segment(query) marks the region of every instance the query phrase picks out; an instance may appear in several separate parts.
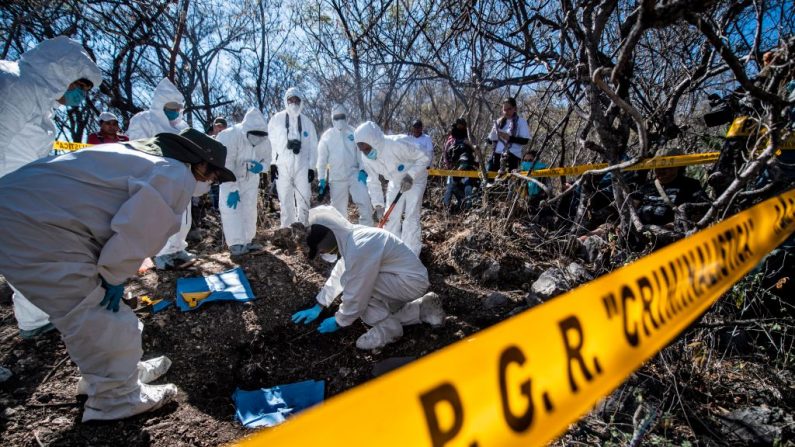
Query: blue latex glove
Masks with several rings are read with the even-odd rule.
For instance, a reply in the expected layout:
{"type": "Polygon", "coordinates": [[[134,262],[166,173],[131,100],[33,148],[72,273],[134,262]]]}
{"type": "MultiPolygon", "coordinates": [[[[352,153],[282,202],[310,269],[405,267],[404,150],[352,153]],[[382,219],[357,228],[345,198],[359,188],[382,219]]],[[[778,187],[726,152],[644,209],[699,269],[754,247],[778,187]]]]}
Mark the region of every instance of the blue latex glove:
{"type": "Polygon", "coordinates": [[[319,192],[321,195],[324,194],[327,184],[326,180],[324,179],[320,179],[319,182],[319,192]]]}
{"type": "Polygon", "coordinates": [[[240,196],[239,191],[233,191],[228,194],[227,201],[227,206],[230,208],[236,209],[238,204],[240,201],[240,196]]]}
{"type": "Polygon", "coordinates": [[[336,320],[334,316],[324,319],[319,326],[318,331],[320,333],[331,333],[336,331],[340,329],[340,328],[336,322],[336,320]]]}
{"type": "Polygon", "coordinates": [[[300,323],[307,324],[317,319],[322,310],[322,306],[320,304],[316,304],[316,305],[308,309],[303,310],[299,311],[292,315],[291,320],[295,323],[300,323]]]}
{"type": "Polygon", "coordinates": [[[121,300],[124,293],[124,285],[112,285],[106,282],[104,278],[101,277],[102,286],[105,290],[105,294],[103,299],[99,305],[104,306],[109,310],[114,312],[118,312],[121,300]]]}
{"type": "Polygon", "coordinates": [[[366,171],[364,170],[360,170],[358,174],[358,181],[364,184],[366,184],[368,177],[368,175],[366,171]]]}
{"type": "Polygon", "coordinates": [[[248,171],[254,174],[259,174],[263,171],[264,167],[263,166],[260,162],[253,160],[252,160],[248,162],[249,166],[248,167],[248,171]]]}

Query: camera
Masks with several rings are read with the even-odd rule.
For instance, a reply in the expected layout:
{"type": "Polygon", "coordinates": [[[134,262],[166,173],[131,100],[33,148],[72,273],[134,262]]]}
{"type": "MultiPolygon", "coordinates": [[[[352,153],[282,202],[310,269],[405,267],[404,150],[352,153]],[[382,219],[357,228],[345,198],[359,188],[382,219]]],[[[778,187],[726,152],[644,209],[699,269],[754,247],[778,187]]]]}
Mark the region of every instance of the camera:
{"type": "Polygon", "coordinates": [[[301,141],[296,139],[289,139],[287,143],[287,148],[291,150],[294,154],[298,155],[301,149],[301,141]]]}
{"type": "Polygon", "coordinates": [[[712,111],[703,115],[703,119],[707,127],[714,127],[732,122],[735,117],[744,112],[740,99],[737,92],[733,92],[723,97],[716,94],[715,93],[708,95],[709,104],[712,111]]]}

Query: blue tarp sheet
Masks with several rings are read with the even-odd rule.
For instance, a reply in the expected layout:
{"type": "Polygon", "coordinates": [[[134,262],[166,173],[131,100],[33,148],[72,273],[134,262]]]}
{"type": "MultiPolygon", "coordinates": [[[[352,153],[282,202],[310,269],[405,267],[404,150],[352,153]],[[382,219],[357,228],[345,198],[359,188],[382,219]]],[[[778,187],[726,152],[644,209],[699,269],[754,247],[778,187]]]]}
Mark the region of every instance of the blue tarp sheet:
{"type": "Polygon", "coordinates": [[[250,391],[245,391],[238,388],[232,396],[236,409],[236,418],[247,428],[271,427],[282,423],[287,418],[324,400],[324,381],[306,381],[250,391]]]}
{"type": "Polygon", "coordinates": [[[190,278],[180,278],[177,280],[176,293],[176,303],[180,310],[184,312],[197,309],[207,302],[220,301],[234,301],[243,302],[250,301],[256,298],[246,277],[242,269],[239,267],[231,270],[210,276],[190,278]],[[196,307],[190,307],[183,297],[182,293],[195,293],[198,292],[211,292],[208,297],[197,302],[196,307]]]}

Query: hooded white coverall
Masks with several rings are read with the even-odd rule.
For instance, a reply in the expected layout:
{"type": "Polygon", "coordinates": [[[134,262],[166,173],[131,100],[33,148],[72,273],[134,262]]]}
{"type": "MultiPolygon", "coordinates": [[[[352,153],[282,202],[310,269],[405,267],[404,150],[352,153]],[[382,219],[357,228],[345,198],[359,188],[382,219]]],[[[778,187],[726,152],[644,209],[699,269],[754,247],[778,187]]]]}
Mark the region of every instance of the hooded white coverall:
{"type": "MultiPolygon", "coordinates": [[[[140,112],[133,116],[130,121],[127,134],[131,140],[155,137],[159,133],[172,133],[176,134],[189,126],[182,118],[182,109],[178,118],[173,121],[169,121],[164,112],[164,107],[168,102],[184,103],[184,97],[168,78],[163,78],[156,87],[153,93],[149,110],[140,112]]],[[[162,256],[181,252],[187,248],[186,238],[191,228],[191,208],[189,204],[184,211],[179,229],[168,240],[157,255],[162,256]]]]}
{"type": "MultiPolygon", "coordinates": [[[[26,164],[46,156],[51,152],[56,133],[55,125],[52,120],[53,108],[59,106],[55,101],[63,96],[70,84],[82,78],[89,79],[97,88],[102,81],[101,71],[79,43],[63,35],[43,42],[21,55],[19,62],[0,61],[0,149],[0,178],[26,164]]],[[[27,300],[14,286],[14,311],[20,330],[29,331],[47,325],[49,320],[47,315],[27,300]]]]}
{"type": "MultiPolygon", "coordinates": [[[[341,128],[333,127],[325,131],[321,137],[318,146],[317,172],[320,179],[325,179],[328,167],[328,177],[327,181],[330,195],[330,205],[338,210],[342,216],[348,217],[348,201],[349,193],[358,209],[359,217],[359,224],[373,226],[371,201],[365,184],[358,181],[359,170],[364,168],[361,163],[362,153],[357,149],[354,139],[354,129],[346,123],[341,128]]],[[[332,122],[334,114],[346,114],[345,109],[335,107],[332,111],[332,122]]]]}
{"type": "Polygon", "coordinates": [[[271,159],[271,147],[267,135],[257,146],[252,146],[247,137],[248,131],[258,131],[267,132],[268,125],[262,113],[254,108],[250,108],[247,112],[242,122],[221,132],[215,139],[227,147],[226,167],[235,174],[237,181],[220,184],[219,195],[219,204],[224,234],[228,246],[239,245],[245,245],[251,243],[256,233],[257,209],[257,202],[260,179],[260,174],[255,174],[249,171],[250,162],[255,161],[261,163],[266,173],[271,159]],[[235,208],[230,208],[227,204],[227,196],[234,191],[239,191],[240,201],[235,208]]]}
{"type": "MultiPolygon", "coordinates": [[[[315,169],[317,162],[317,136],[314,124],[307,116],[301,113],[291,115],[286,109],[273,115],[268,123],[268,131],[272,149],[272,159],[270,165],[277,165],[278,173],[276,185],[280,203],[280,220],[281,228],[289,227],[293,222],[300,222],[306,225],[311,196],[310,184],[308,180],[308,170],[315,169]],[[301,140],[301,148],[299,154],[294,154],[292,150],[287,147],[288,141],[294,139],[301,140]],[[301,123],[301,132],[299,135],[299,116],[301,123]],[[287,123],[289,117],[289,130],[287,123]]],[[[289,88],[285,94],[285,107],[288,98],[296,96],[304,100],[302,94],[295,88],[289,88]]]]}
{"type": "Polygon", "coordinates": [[[382,229],[351,224],[331,206],[318,206],[309,211],[309,225],[320,224],[332,230],[336,239],[341,259],[337,261],[327,281],[316,297],[317,302],[327,308],[341,292],[341,303],[334,317],[340,327],[349,326],[359,318],[373,329],[384,345],[403,336],[403,326],[421,322],[420,315],[421,298],[430,286],[427,270],[416,255],[399,239],[391,233],[382,229]]]}
{"type": "Polygon", "coordinates": [[[384,228],[399,237],[418,257],[422,246],[420,222],[420,214],[427,177],[428,156],[405,135],[393,135],[385,136],[381,130],[375,123],[369,121],[359,126],[355,131],[355,142],[365,142],[377,151],[377,158],[373,160],[362,156],[362,161],[368,176],[368,186],[373,206],[389,207],[399,191],[402,179],[407,174],[413,178],[413,186],[400,197],[384,228]],[[386,202],[378,176],[380,173],[388,182],[386,202]]]}
{"type": "Polygon", "coordinates": [[[115,314],[99,304],[105,293],[99,275],[110,284],[122,284],[136,273],[143,259],[154,254],[179,227],[181,214],[191,199],[196,183],[188,165],[173,159],[152,156],[117,144],[106,144],[29,164],[0,179],[3,199],[0,203],[0,272],[34,303],[48,314],[61,335],[70,356],[79,368],[83,381],[82,388],[88,395],[83,420],[122,418],[152,408],[153,398],[138,380],[138,363],[142,357],[141,334],[143,325],[127,305],[123,304],[115,314]]]}

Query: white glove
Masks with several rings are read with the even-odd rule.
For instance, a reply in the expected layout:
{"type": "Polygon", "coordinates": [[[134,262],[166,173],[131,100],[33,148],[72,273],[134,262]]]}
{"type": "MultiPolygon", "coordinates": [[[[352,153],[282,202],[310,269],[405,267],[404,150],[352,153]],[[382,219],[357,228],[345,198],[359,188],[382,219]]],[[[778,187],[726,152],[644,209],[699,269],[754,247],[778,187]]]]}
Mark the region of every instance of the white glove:
{"type": "Polygon", "coordinates": [[[375,207],[375,217],[377,221],[379,221],[383,218],[384,212],[384,207],[379,205],[378,205],[376,206],[375,207]]]}
{"type": "Polygon", "coordinates": [[[405,175],[401,181],[400,187],[400,191],[404,193],[412,188],[413,184],[413,180],[411,176],[407,174],[408,175],[405,175]]]}

